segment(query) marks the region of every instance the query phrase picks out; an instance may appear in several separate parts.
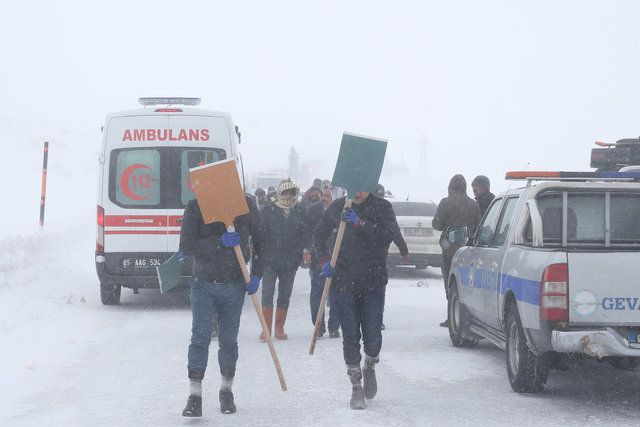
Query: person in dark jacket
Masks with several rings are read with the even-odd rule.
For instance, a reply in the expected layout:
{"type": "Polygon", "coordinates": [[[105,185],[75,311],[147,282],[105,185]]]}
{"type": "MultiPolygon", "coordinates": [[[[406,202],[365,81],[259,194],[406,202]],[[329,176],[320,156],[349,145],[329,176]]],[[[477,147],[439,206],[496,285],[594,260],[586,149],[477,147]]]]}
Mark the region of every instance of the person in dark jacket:
{"type": "MultiPolygon", "coordinates": [[[[442,199],[433,218],[432,223],[433,228],[442,232],[440,239],[443,255],[442,273],[444,278],[445,292],[448,299],[448,293],[449,275],[452,259],[459,246],[449,245],[446,239],[446,232],[449,227],[458,226],[467,226],[471,236],[475,231],[481,218],[481,213],[477,202],[467,196],[466,191],[466,180],[462,175],[458,174],[451,178],[448,188],[448,197],[442,199]]],[[[445,327],[449,327],[446,320],[439,325],[445,327]]]]}
{"type": "Polygon", "coordinates": [[[235,374],[238,355],[237,339],[242,309],[246,293],[253,294],[257,292],[264,269],[264,256],[266,239],[265,230],[254,198],[247,195],[246,200],[250,213],[237,217],[234,222],[236,232],[227,232],[224,223],[218,222],[205,225],[197,200],[192,200],[188,203],[184,212],[181,230],[179,250],[185,255],[193,257],[193,273],[190,283],[190,295],[192,315],[192,334],[188,352],[188,376],[190,380],[190,393],[187,404],[183,412],[183,416],[198,417],[202,415],[202,380],[206,371],[212,331],[212,319],[214,312],[218,314],[219,338],[218,360],[222,381],[219,397],[221,412],[226,413],[234,413],[236,409],[232,391],[232,385],[235,374]],[[245,283],[235,252],[234,247],[239,245],[246,260],[249,256],[248,241],[252,239],[253,251],[250,283],[245,283]]]}
{"type": "MultiPolygon", "coordinates": [[[[305,248],[304,255],[304,263],[309,266],[309,272],[311,280],[310,299],[310,304],[311,320],[314,325],[316,320],[321,300],[325,282],[325,278],[321,273],[322,265],[318,256],[314,255],[315,251],[311,248],[305,248]]],[[[340,189],[337,186],[332,189],[324,189],[321,201],[311,205],[307,210],[307,221],[311,230],[315,229],[320,222],[325,210],[330,206],[334,199],[339,198],[340,189]]],[[[335,287],[330,288],[329,303],[329,317],[326,327],[324,320],[318,332],[319,337],[323,336],[328,326],[329,338],[340,338],[339,326],[340,328],[336,296],[335,287]]]]}
{"type": "Polygon", "coordinates": [[[300,203],[301,207],[307,210],[309,206],[320,201],[322,195],[322,191],[320,187],[315,186],[311,186],[304,194],[300,203]]]}
{"type": "Polygon", "coordinates": [[[482,215],[484,215],[492,201],[494,200],[495,196],[490,190],[490,182],[489,178],[483,175],[478,175],[480,176],[475,177],[471,184],[475,199],[479,206],[482,215]]]}
{"type": "Polygon", "coordinates": [[[351,409],[365,409],[365,398],[372,399],[377,391],[377,386],[374,367],[378,360],[382,342],[381,326],[384,307],[384,295],[388,277],[386,264],[389,246],[392,241],[397,225],[395,216],[391,204],[386,200],[372,196],[367,192],[357,192],[354,198],[352,208],[343,213],[346,199],[341,198],[333,202],[325,212],[314,233],[314,243],[316,251],[325,261],[323,265],[323,275],[333,278],[333,284],[336,288],[339,314],[343,337],[343,354],[352,386],[351,409]],[[334,229],[337,229],[341,220],[348,222],[335,270],[331,268],[329,261],[329,241],[334,229]],[[364,347],[365,359],[363,369],[360,365],[362,358],[360,351],[360,343],[361,337],[364,347]],[[364,376],[364,384],[360,383],[364,376]]]}
{"type": "MultiPolygon", "coordinates": [[[[275,203],[264,208],[261,212],[267,235],[266,264],[263,280],[262,297],[262,306],[264,315],[270,332],[272,323],[273,309],[273,301],[277,279],[278,283],[278,293],[275,317],[275,338],[282,340],[289,339],[284,329],[290,298],[292,291],[296,272],[303,258],[303,251],[310,236],[310,232],[306,223],[306,211],[297,202],[299,190],[295,183],[290,180],[284,180],[278,185],[275,203]]],[[[259,340],[266,340],[262,332],[259,340]]]]}
{"type": "MultiPolygon", "coordinates": [[[[400,254],[402,258],[405,263],[409,261],[408,257],[409,253],[407,244],[402,235],[401,229],[400,228],[396,221],[397,226],[394,232],[393,242],[398,248],[400,254]]],[[[376,197],[383,198],[387,195],[386,189],[383,185],[379,183],[377,189],[377,190],[374,194],[376,197]]],[[[385,331],[386,327],[383,320],[381,324],[381,329],[385,331]]],[[[393,197],[389,191],[389,196],[393,197]]],[[[386,291],[385,296],[386,298],[386,291]]]]}

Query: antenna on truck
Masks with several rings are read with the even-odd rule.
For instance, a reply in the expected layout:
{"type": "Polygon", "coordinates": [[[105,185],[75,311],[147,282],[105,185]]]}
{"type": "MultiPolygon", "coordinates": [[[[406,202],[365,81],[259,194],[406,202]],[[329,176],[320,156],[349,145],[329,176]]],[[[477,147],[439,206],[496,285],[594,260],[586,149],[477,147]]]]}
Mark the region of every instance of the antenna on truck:
{"type": "Polygon", "coordinates": [[[172,105],[177,104],[181,105],[194,106],[199,105],[201,101],[201,98],[189,97],[142,97],[137,99],[139,103],[144,106],[167,105],[172,105]]]}

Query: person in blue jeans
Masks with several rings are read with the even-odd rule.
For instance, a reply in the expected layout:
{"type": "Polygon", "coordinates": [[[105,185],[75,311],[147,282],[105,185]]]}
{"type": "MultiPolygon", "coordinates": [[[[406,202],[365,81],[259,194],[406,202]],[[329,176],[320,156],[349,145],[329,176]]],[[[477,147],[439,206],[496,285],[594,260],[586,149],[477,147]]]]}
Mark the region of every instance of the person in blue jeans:
{"type": "MultiPolygon", "coordinates": [[[[314,325],[317,317],[325,282],[325,277],[321,275],[322,264],[328,259],[321,259],[314,255],[314,251],[312,247],[304,249],[304,261],[305,265],[309,266],[309,272],[311,281],[310,298],[310,304],[311,320],[314,325]]],[[[327,188],[323,189],[321,200],[311,205],[307,209],[307,217],[310,230],[314,230],[319,223],[325,210],[330,206],[334,198],[339,198],[338,194],[341,194],[341,189],[334,187],[333,189],[327,188]]],[[[328,329],[330,338],[340,338],[339,328],[340,328],[338,311],[336,298],[335,287],[331,287],[329,298],[329,309],[328,329]]],[[[323,322],[318,332],[319,337],[323,336],[327,329],[323,318],[323,322]]]]}
{"type": "Polygon", "coordinates": [[[247,195],[246,200],[249,207],[249,213],[238,217],[234,220],[235,232],[228,232],[221,222],[205,225],[197,200],[190,201],[184,211],[180,241],[180,251],[184,254],[193,257],[193,273],[190,283],[190,295],[192,315],[192,331],[188,354],[187,372],[190,384],[188,402],[181,415],[188,417],[202,417],[202,381],[207,367],[214,315],[218,315],[218,361],[220,373],[222,377],[219,398],[221,412],[227,414],[236,412],[232,388],[238,356],[237,338],[243,304],[246,294],[256,294],[264,268],[265,230],[254,200],[247,195]],[[234,246],[240,246],[245,259],[249,258],[249,238],[253,246],[250,282],[245,284],[234,250],[234,246]]]}
{"type": "Polygon", "coordinates": [[[333,277],[343,339],[343,354],[352,388],[352,395],[350,405],[352,409],[365,409],[365,399],[373,399],[378,391],[375,370],[382,344],[381,328],[384,309],[384,297],[386,285],[388,281],[387,266],[388,249],[398,225],[390,201],[372,196],[367,192],[357,192],[351,209],[344,210],[346,198],[336,199],[326,210],[314,233],[314,244],[316,252],[323,257],[328,257],[330,240],[333,230],[337,229],[341,221],[347,222],[340,252],[335,268],[331,268],[328,261],[323,264],[322,273],[324,277],[333,277]],[[364,365],[361,369],[361,339],[365,354],[364,365]]]}

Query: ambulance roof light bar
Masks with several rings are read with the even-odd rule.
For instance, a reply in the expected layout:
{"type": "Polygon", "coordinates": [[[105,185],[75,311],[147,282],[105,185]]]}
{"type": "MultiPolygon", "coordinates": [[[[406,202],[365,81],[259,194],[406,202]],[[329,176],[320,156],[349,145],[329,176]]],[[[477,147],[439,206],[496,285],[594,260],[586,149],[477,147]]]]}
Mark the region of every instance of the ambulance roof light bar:
{"type": "Polygon", "coordinates": [[[505,180],[511,180],[544,181],[640,181],[640,172],[571,172],[549,171],[511,171],[506,173],[505,180]]]}
{"type": "Polygon", "coordinates": [[[180,105],[195,106],[200,104],[201,100],[200,98],[188,97],[142,97],[138,98],[138,102],[143,106],[168,105],[180,105]]]}

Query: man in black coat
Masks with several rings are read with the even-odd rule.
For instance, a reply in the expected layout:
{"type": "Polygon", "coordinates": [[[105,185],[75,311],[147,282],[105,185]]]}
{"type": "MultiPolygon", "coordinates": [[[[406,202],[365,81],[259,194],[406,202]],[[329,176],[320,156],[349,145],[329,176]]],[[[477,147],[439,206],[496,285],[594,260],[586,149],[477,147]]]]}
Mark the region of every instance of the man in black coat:
{"type": "MultiPolygon", "coordinates": [[[[267,234],[266,265],[263,279],[262,298],[262,308],[269,331],[271,331],[273,312],[273,301],[277,279],[278,283],[278,293],[275,317],[275,338],[285,340],[289,338],[284,331],[284,327],[296,272],[303,258],[303,250],[311,235],[306,223],[306,210],[297,203],[299,188],[290,180],[284,180],[279,185],[274,203],[262,209],[261,213],[267,234]]],[[[261,332],[260,339],[264,342],[265,338],[261,332]]]]}
{"type": "Polygon", "coordinates": [[[377,387],[374,367],[377,362],[382,344],[381,326],[383,317],[385,288],[388,280],[386,263],[388,254],[388,249],[398,225],[391,205],[387,200],[372,196],[367,192],[357,192],[354,198],[352,208],[343,213],[345,198],[338,199],[325,211],[321,220],[314,233],[314,243],[316,252],[324,258],[323,274],[328,277],[333,277],[333,284],[336,288],[340,322],[343,334],[343,354],[352,386],[351,409],[365,409],[365,398],[372,399],[377,391],[377,387]],[[341,219],[348,222],[345,232],[335,270],[328,264],[330,252],[328,242],[334,229],[338,228],[341,219]],[[361,369],[360,341],[362,337],[365,355],[364,367],[361,369]],[[364,385],[360,382],[364,376],[364,385]]]}
{"type": "MultiPolygon", "coordinates": [[[[446,232],[449,227],[458,226],[467,226],[469,230],[470,235],[473,235],[481,219],[481,214],[480,209],[476,201],[467,196],[466,191],[466,180],[462,175],[456,174],[451,179],[448,188],[448,197],[442,199],[432,220],[432,227],[437,230],[442,231],[440,239],[440,244],[443,254],[443,260],[442,271],[445,288],[445,293],[448,299],[448,292],[449,276],[452,259],[459,246],[449,245],[446,238],[446,232]]],[[[443,327],[448,327],[448,323],[446,320],[439,325],[443,327]]]]}
{"type": "Polygon", "coordinates": [[[190,295],[192,315],[192,334],[188,352],[188,376],[190,380],[190,393],[187,404],[183,412],[183,416],[198,417],[202,415],[202,380],[206,370],[212,331],[212,318],[216,312],[218,316],[219,338],[218,359],[222,382],[219,394],[220,405],[222,413],[234,413],[236,409],[231,388],[235,374],[238,351],[237,338],[242,308],[246,293],[253,294],[257,292],[264,267],[264,256],[266,239],[265,232],[254,198],[247,195],[246,200],[249,207],[249,213],[236,218],[234,222],[236,232],[228,232],[223,223],[219,222],[205,225],[197,200],[191,200],[184,211],[179,249],[183,254],[193,257],[193,275],[190,281],[190,295]],[[233,246],[240,246],[246,260],[250,257],[248,245],[250,237],[253,245],[251,279],[249,283],[245,283],[233,246]]]}
{"type": "Polygon", "coordinates": [[[471,184],[475,199],[479,206],[481,213],[481,217],[486,212],[489,206],[495,197],[495,196],[490,190],[490,182],[489,178],[483,175],[480,175],[473,179],[472,184],[471,184]]]}

